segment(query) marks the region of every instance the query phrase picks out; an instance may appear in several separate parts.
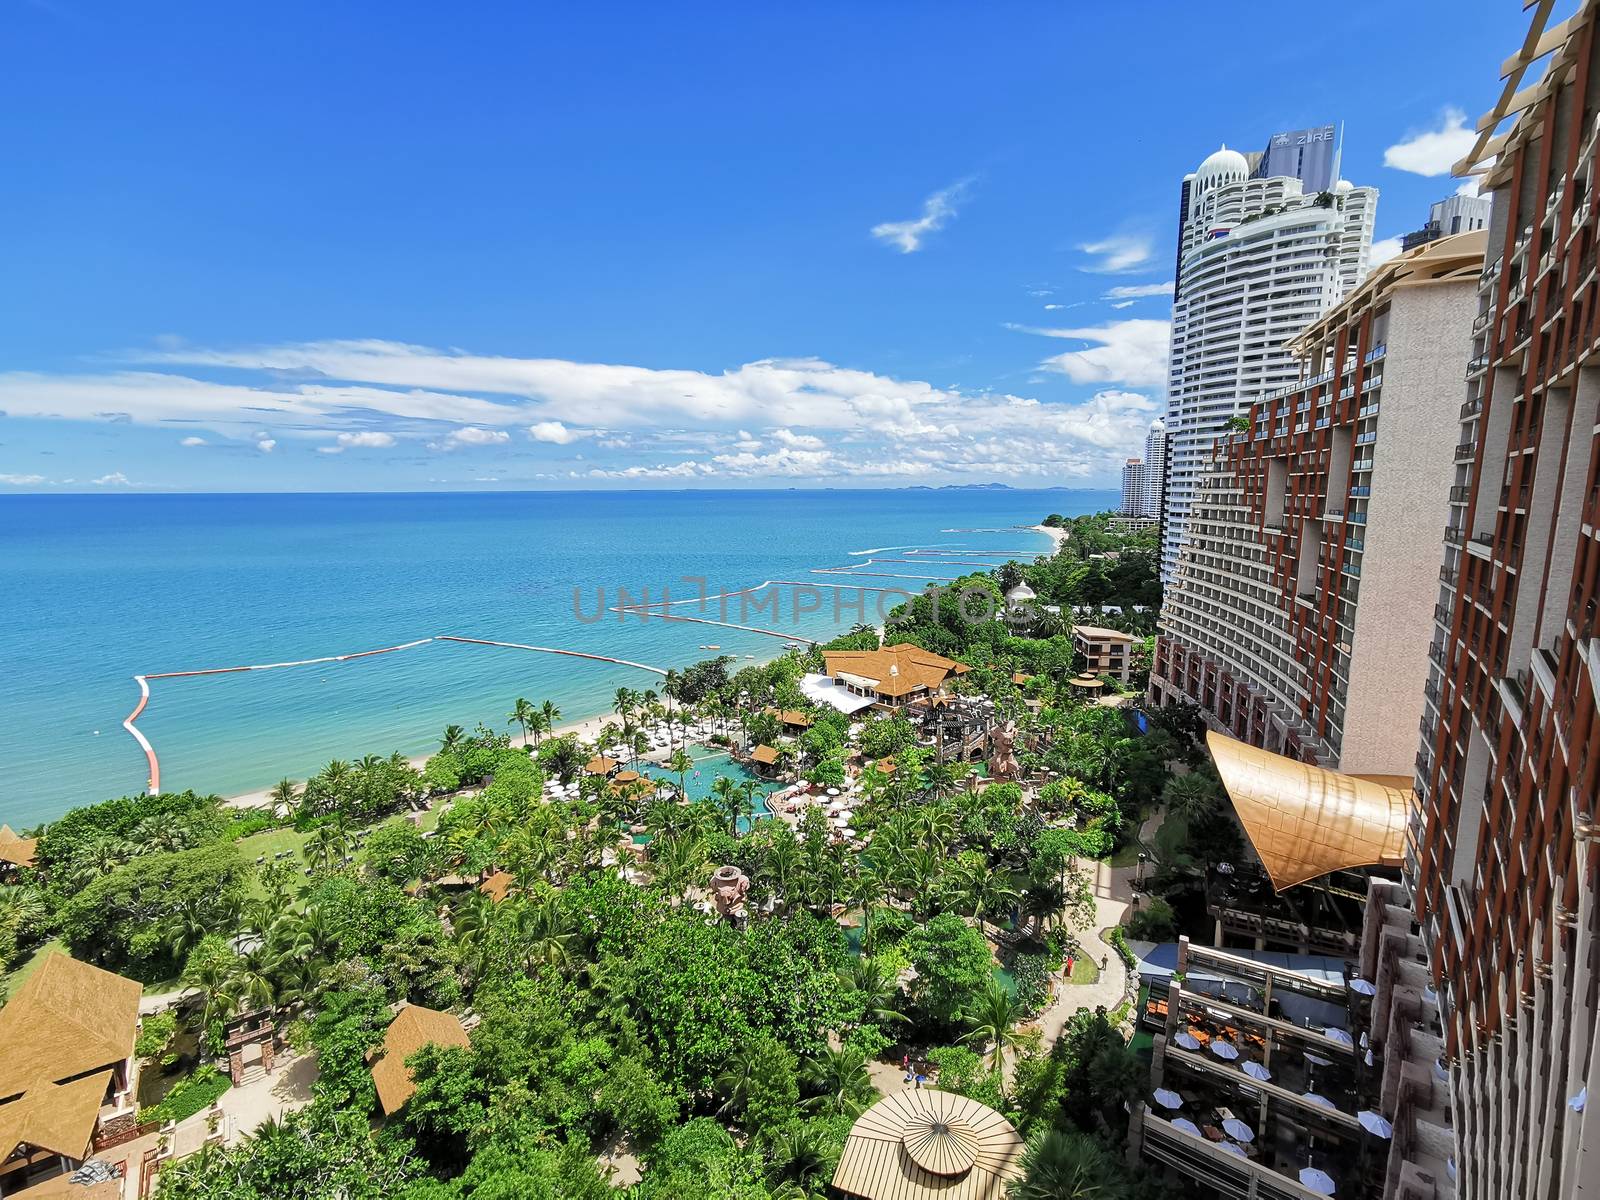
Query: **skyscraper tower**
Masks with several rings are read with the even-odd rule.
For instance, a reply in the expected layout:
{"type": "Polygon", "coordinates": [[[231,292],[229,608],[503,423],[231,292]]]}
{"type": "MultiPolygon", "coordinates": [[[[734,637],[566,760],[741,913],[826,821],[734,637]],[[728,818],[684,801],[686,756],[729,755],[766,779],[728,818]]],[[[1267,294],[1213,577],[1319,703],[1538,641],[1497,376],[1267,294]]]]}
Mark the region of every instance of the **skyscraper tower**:
{"type": "Polygon", "coordinates": [[[1600,842],[1595,819],[1600,787],[1600,420],[1600,361],[1594,312],[1600,299],[1600,207],[1593,204],[1600,90],[1600,0],[1582,0],[1557,24],[1548,4],[1532,5],[1532,28],[1497,73],[1505,80],[1498,105],[1478,123],[1479,139],[1456,171],[1481,173],[1480,192],[1493,196],[1485,266],[1465,377],[1426,689],[1406,871],[1443,1019],[1441,1062],[1449,1071],[1458,1200],[1565,1199],[1600,1194],[1600,1130],[1585,1109],[1600,1072],[1597,993],[1600,989],[1600,842]]]}
{"type": "Polygon", "coordinates": [[[1174,301],[1166,430],[1168,449],[1162,517],[1162,578],[1171,581],[1193,499],[1216,439],[1257,400],[1298,380],[1298,366],[1286,343],[1352,291],[1367,274],[1378,192],[1337,181],[1329,191],[1308,192],[1299,177],[1251,178],[1253,166],[1244,154],[1222,147],[1183,182],[1184,209],[1179,241],[1180,267],[1174,301]]]}
{"type": "Polygon", "coordinates": [[[1152,422],[1146,438],[1144,450],[1142,486],[1138,516],[1156,518],[1161,516],[1167,461],[1167,439],[1165,422],[1159,418],[1152,422]]]}

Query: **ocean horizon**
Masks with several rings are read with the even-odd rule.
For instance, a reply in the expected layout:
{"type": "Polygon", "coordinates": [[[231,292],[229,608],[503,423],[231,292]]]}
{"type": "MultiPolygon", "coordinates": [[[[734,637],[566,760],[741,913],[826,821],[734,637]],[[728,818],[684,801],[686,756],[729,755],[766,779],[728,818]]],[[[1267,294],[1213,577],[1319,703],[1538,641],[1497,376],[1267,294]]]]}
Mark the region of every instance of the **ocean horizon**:
{"type": "Polygon", "coordinates": [[[608,711],[617,687],[660,688],[660,676],[623,664],[438,639],[440,635],[552,647],[666,669],[724,652],[742,663],[773,657],[793,638],[824,639],[879,615],[880,589],[915,589],[974,569],[1049,551],[1049,538],[1028,529],[1050,512],[1075,515],[1115,506],[1113,491],[955,487],[890,489],[787,488],[562,492],[188,493],[17,495],[0,498],[0,555],[5,577],[0,653],[10,680],[0,705],[11,785],[0,800],[0,820],[21,830],[72,807],[145,790],[146,754],[122,726],[141,695],[135,676],[287,662],[421,643],[393,653],[272,670],[149,679],[150,699],[137,724],[159,755],[162,788],[235,794],[306,776],[333,758],[428,752],[449,723],[504,729],[514,699],[554,700],[565,724],[608,711]],[[670,594],[675,612],[778,630],[782,636],[612,612],[618,604],[659,603],[670,594]]]}

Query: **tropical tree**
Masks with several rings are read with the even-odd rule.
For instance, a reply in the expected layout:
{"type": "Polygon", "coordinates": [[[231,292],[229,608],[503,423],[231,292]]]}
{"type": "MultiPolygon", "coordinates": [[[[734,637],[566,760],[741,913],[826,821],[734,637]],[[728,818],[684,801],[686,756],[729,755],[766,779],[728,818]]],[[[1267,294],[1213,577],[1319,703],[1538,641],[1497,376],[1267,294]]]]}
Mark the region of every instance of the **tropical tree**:
{"type": "Polygon", "coordinates": [[[815,1095],[804,1102],[804,1107],[815,1112],[851,1116],[857,1115],[878,1096],[871,1081],[865,1055],[849,1046],[836,1049],[826,1047],[802,1064],[801,1079],[815,1095]]]}
{"type": "Polygon", "coordinates": [[[987,1045],[991,1069],[997,1072],[1003,1071],[1006,1051],[1020,1044],[1024,1038],[1014,1027],[1025,1014],[1015,998],[995,979],[991,977],[981,995],[968,1013],[974,1027],[959,1040],[965,1043],[987,1045]]]}
{"type": "Polygon", "coordinates": [[[665,765],[668,771],[678,775],[680,795],[687,796],[686,785],[686,779],[687,773],[694,768],[694,761],[684,748],[680,747],[673,750],[665,765]]]}
{"type": "Polygon", "coordinates": [[[1047,1128],[1035,1136],[1028,1145],[1023,1158],[1024,1178],[1012,1186],[1011,1200],[1118,1200],[1128,1194],[1112,1156],[1095,1139],[1083,1133],[1047,1128]]]}
{"type": "Polygon", "coordinates": [[[294,811],[297,807],[300,799],[299,789],[293,780],[285,778],[280,780],[267,794],[274,816],[283,816],[294,811]]]}
{"type": "Polygon", "coordinates": [[[516,724],[521,728],[524,740],[528,740],[538,715],[537,710],[531,701],[519,697],[514,703],[513,709],[508,715],[508,723],[516,724]]]}

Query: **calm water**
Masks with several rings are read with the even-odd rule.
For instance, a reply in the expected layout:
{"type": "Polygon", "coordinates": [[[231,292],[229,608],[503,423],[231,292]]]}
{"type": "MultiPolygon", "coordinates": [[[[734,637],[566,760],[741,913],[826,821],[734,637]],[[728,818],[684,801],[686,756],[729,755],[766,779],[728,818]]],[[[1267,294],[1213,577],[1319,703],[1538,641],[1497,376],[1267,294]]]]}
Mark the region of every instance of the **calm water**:
{"type": "MultiPolygon", "coordinates": [[[[1005,527],[1035,524],[1044,514],[1093,512],[1116,501],[1110,492],[908,490],[894,491],[202,496],[16,496],[0,498],[0,737],[8,783],[0,792],[0,819],[22,828],[73,807],[144,788],[144,754],[120,726],[138,699],[131,675],[283,661],[366,650],[442,633],[590,651],[666,668],[708,656],[707,643],[743,660],[782,652],[780,639],[713,626],[593,616],[626,588],[629,598],[698,595],[684,576],[703,576],[710,594],[776,579],[916,588],[922,580],[812,574],[812,568],[862,562],[864,549],[939,545],[951,550],[1042,552],[1047,538],[1005,527]]],[[[567,721],[608,710],[615,688],[659,686],[659,678],[633,668],[507,649],[436,642],[397,654],[286,670],[151,681],[152,701],[138,723],[160,755],[163,787],[235,793],[306,775],[331,758],[428,750],[446,723],[505,725],[514,698],[553,699],[567,721]]],[[[780,587],[783,629],[817,638],[861,621],[852,590],[838,613],[825,587],[819,611],[794,616],[794,589],[780,587]]],[[[948,577],[960,566],[883,563],[870,571],[948,577]]],[[[741,613],[735,597],[726,619],[750,625],[774,626],[770,612],[741,613]]],[[[877,619],[873,592],[864,619],[877,619]]]]}

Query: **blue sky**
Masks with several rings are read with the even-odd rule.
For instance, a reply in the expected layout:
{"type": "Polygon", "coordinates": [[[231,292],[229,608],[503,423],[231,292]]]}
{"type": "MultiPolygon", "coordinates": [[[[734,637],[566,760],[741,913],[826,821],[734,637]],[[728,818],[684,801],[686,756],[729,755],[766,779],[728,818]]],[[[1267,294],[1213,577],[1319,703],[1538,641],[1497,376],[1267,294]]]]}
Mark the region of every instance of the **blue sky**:
{"type": "Polygon", "coordinates": [[[1443,172],[1497,88],[1496,67],[1526,32],[1518,6],[1417,0],[1324,7],[1243,2],[1225,22],[1182,4],[867,2],[764,4],[104,4],[78,0],[0,0],[0,490],[292,490],[925,484],[1108,485],[1161,406],[1177,184],[1218,143],[1259,150],[1273,130],[1345,121],[1344,176],[1379,188],[1378,237],[1398,237],[1459,184],[1443,172]]]}

